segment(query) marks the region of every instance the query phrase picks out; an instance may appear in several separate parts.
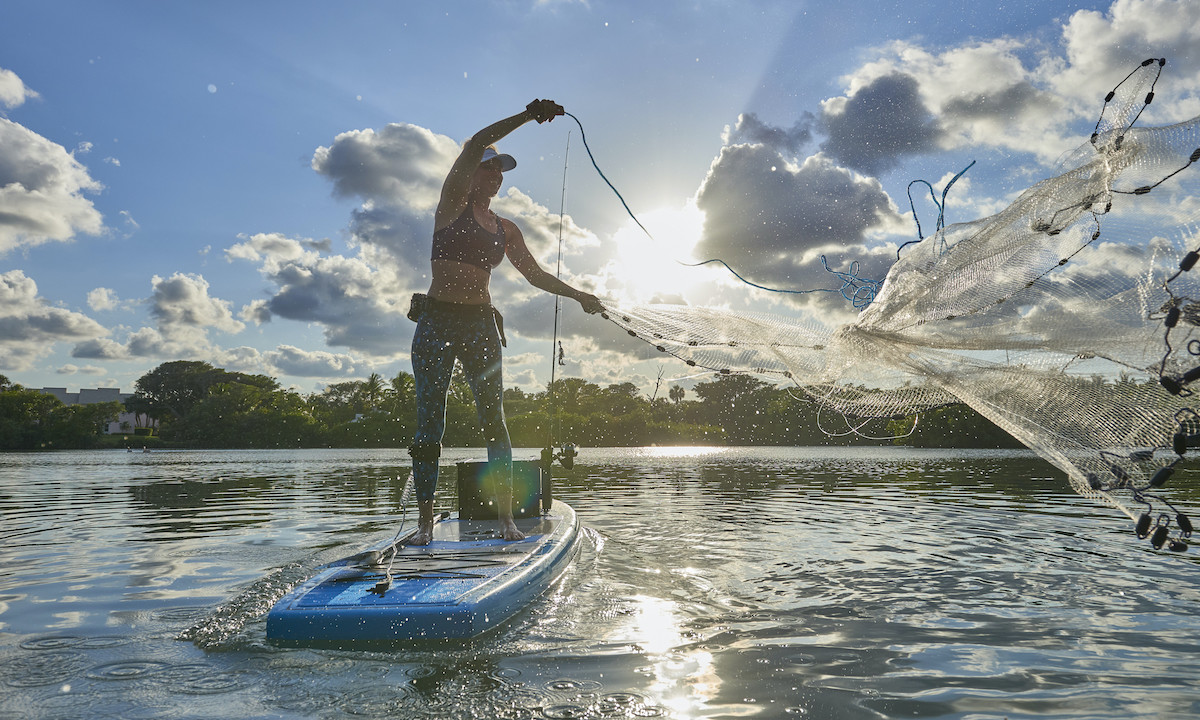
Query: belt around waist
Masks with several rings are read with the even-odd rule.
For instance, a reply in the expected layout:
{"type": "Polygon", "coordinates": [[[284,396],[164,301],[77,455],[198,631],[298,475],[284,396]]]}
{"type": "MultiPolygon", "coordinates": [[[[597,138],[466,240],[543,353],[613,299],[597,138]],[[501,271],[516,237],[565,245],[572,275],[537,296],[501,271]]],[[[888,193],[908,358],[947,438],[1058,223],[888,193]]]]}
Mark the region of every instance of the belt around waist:
{"type": "Polygon", "coordinates": [[[438,300],[421,293],[417,293],[412,296],[412,305],[409,312],[409,318],[419,322],[420,317],[424,312],[429,310],[468,317],[483,317],[490,316],[494,317],[502,346],[507,347],[506,339],[504,331],[503,318],[500,312],[491,304],[469,304],[448,302],[438,300]]]}
{"type": "Polygon", "coordinates": [[[449,302],[438,300],[429,296],[427,301],[430,308],[438,311],[452,313],[468,315],[486,315],[497,312],[492,304],[472,304],[449,302]]]}

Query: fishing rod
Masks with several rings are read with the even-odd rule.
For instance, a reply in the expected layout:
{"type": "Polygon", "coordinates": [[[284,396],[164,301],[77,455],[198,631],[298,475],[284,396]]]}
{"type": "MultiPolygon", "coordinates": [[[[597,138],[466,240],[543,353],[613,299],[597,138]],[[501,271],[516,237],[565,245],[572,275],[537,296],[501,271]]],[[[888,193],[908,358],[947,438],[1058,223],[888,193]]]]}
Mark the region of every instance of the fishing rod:
{"type": "MultiPolygon", "coordinates": [[[[560,198],[560,215],[559,219],[556,273],[555,278],[561,281],[562,248],[565,211],[565,194],[567,179],[571,133],[568,131],[564,156],[564,166],[562,188],[560,198]]],[[[555,304],[552,341],[550,386],[553,387],[556,375],[556,367],[561,358],[558,348],[558,325],[561,300],[561,296],[554,294],[555,304]]],[[[551,403],[552,417],[550,427],[550,438],[549,443],[552,447],[554,439],[553,421],[557,408],[551,395],[551,403]]]]}
{"type": "MultiPolygon", "coordinates": [[[[547,445],[542,452],[542,462],[548,474],[555,458],[559,460],[565,468],[570,469],[573,465],[575,454],[574,445],[565,445],[559,453],[554,453],[554,427],[557,416],[557,404],[554,398],[554,387],[557,365],[563,361],[563,353],[558,337],[558,330],[561,296],[554,294],[555,301],[551,358],[551,371],[547,394],[550,405],[547,445]]],[[[564,165],[562,187],[560,198],[560,210],[556,272],[555,277],[561,281],[562,250],[565,209],[565,201],[571,134],[569,130],[564,155],[564,165]]]]}

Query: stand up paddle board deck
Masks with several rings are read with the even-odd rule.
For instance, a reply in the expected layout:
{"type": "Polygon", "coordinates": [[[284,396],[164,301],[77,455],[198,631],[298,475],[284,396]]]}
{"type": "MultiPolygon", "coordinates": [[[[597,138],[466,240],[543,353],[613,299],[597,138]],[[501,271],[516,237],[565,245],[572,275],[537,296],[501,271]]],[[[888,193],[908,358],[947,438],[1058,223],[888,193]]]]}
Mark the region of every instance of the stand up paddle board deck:
{"type": "Polygon", "coordinates": [[[267,640],[283,646],[344,646],[427,639],[470,638],[500,625],[547,591],[568,567],[578,548],[578,522],[573,508],[555,499],[545,514],[515,520],[527,539],[508,543],[498,536],[495,520],[464,520],[455,514],[434,524],[433,541],[427,546],[404,546],[410,534],[394,545],[390,542],[331,564],[278,601],[267,616],[267,640]],[[396,551],[387,583],[387,565],[396,551]]]}

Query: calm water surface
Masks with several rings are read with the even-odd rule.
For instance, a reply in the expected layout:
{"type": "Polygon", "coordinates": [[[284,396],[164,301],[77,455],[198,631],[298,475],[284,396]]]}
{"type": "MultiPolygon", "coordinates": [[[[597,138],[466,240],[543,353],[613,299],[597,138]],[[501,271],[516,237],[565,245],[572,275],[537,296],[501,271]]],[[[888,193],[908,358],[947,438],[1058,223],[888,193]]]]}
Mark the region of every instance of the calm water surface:
{"type": "MultiPolygon", "coordinates": [[[[393,451],[74,452],[0,455],[0,718],[736,718],[1194,718],[1200,713],[1200,555],[1156,553],[1132,534],[1131,521],[1104,506],[1073,494],[1060,474],[1030,454],[869,449],[683,449],[583,450],[575,469],[558,480],[557,495],[575,507],[586,529],[583,552],[562,583],[539,604],[493,635],[465,643],[374,652],[274,649],[264,641],[264,614],[277,597],[320,565],[395,533],[406,455],[393,451]]],[[[1195,474],[1179,473],[1171,498],[1200,510],[1195,474]]],[[[453,465],[443,475],[442,494],[453,491],[453,465]]],[[[449,451],[449,461],[478,454],[449,451]]]]}

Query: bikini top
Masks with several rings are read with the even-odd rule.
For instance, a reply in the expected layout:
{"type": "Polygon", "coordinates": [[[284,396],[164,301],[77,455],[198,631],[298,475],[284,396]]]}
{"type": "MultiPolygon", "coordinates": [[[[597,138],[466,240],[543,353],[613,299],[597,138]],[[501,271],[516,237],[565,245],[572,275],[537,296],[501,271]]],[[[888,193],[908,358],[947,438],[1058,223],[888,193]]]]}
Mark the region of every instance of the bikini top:
{"type": "Polygon", "coordinates": [[[473,265],[489,272],[500,265],[505,255],[506,245],[503,223],[497,215],[497,233],[491,233],[481,226],[475,218],[472,209],[468,209],[449,225],[434,232],[431,259],[456,261],[473,265]]]}

